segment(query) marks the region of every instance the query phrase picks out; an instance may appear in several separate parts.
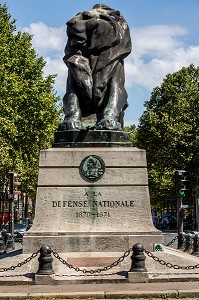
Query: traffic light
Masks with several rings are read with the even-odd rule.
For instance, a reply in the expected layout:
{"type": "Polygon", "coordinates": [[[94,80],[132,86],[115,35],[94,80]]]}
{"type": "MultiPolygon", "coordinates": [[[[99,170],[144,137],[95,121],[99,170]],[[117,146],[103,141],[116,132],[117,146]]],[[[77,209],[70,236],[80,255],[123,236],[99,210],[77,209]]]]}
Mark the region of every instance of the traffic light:
{"type": "Polygon", "coordinates": [[[177,198],[179,196],[184,196],[186,191],[188,191],[189,190],[188,185],[190,181],[188,180],[189,174],[189,172],[184,170],[179,170],[175,171],[175,184],[176,194],[177,198]]]}

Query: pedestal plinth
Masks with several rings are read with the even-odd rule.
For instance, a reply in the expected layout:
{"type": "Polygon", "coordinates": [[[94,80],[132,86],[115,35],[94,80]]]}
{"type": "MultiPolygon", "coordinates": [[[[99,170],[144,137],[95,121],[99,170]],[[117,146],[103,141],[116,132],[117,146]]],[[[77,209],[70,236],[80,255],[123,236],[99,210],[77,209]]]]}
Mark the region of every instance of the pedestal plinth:
{"type": "Polygon", "coordinates": [[[31,253],[39,249],[42,244],[48,245],[58,252],[123,252],[130,248],[136,243],[141,243],[148,249],[152,251],[153,243],[162,243],[163,240],[162,233],[155,228],[152,221],[148,185],[148,179],[145,152],[146,151],[131,147],[102,147],[67,148],[51,148],[47,150],[42,150],[40,154],[38,184],[36,200],[36,205],[35,218],[32,227],[24,237],[23,248],[23,253],[31,253]]]}
{"type": "Polygon", "coordinates": [[[98,147],[131,147],[130,136],[131,135],[127,132],[120,131],[100,130],[85,130],[77,131],[71,130],[68,130],[64,131],[59,131],[55,132],[55,141],[54,139],[53,147],[59,147],[57,148],[64,147],[70,148],[73,147],[93,147],[91,148],[98,147]]]}

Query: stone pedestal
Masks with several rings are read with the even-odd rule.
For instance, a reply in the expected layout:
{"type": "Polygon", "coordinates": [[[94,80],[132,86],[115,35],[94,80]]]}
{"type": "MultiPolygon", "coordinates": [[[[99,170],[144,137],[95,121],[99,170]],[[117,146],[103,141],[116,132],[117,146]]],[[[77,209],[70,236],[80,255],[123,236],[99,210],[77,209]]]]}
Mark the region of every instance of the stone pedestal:
{"type": "Polygon", "coordinates": [[[47,150],[42,150],[40,154],[38,184],[36,200],[36,205],[35,218],[32,227],[24,237],[23,244],[23,253],[32,253],[40,248],[42,244],[48,245],[58,252],[124,252],[138,242],[144,245],[147,249],[152,250],[154,243],[163,243],[163,238],[162,233],[155,228],[152,222],[148,186],[148,179],[145,152],[146,151],[131,147],[122,147],[108,148],[102,147],[96,148],[89,147],[85,148],[51,148],[47,150]],[[82,164],[88,157],[93,157],[104,165],[97,180],[91,176],[86,178],[84,167],[82,164]]]}
{"type": "Polygon", "coordinates": [[[128,282],[131,283],[144,283],[149,282],[149,275],[147,271],[145,272],[128,272],[128,282]]]}

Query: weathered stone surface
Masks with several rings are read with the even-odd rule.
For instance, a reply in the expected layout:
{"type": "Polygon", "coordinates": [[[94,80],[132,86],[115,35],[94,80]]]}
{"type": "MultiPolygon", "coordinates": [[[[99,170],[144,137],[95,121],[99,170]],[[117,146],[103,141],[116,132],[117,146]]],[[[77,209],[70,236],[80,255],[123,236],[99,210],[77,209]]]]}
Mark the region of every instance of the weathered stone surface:
{"type": "Polygon", "coordinates": [[[148,272],[128,272],[128,282],[132,283],[143,282],[149,282],[149,276],[148,272]]]}
{"type": "Polygon", "coordinates": [[[122,233],[116,234],[107,232],[94,234],[92,233],[77,233],[73,234],[67,233],[62,233],[58,232],[57,234],[46,231],[42,233],[34,232],[29,231],[24,238],[23,245],[23,253],[31,253],[37,250],[43,245],[50,245],[52,249],[60,253],[71,252],[115,252],[119,251],[123,253],[132,247],[136,242],[142,243],[149,251],[153,251],[153,244],[158,242],[162,242],[162,235],[156,231],[157,232],[141,232],[138,234],[132,230],[132,233],[122,233]]]}
{"type": "Polygon", "coordinates": [[[133,226],[133,230],[139,232],[144,232],[146,227],[152,230],[154,229],[151,220],[149,201],[145,201],[149,199],[147,187],[131,186],[124,187],[120,186],[116,187],[112,186],[106,187],[68,187],[54,188],[44,187],[38,189],[37,199],[41,203],[36,208],[36,215],[40,215],[40,218],[35,218],[34,225],[37,229],[38,232],[48,231],[49,232],[55,232],[59,231],[64,233],[69,232],[73,233],[76,232],[82,233],[89,232],[132,232],[132,224],[133,226]],[[140,223],[140,219],[145,220],[140,223]]]}
{"type": "MultiPolygon", "coordinates": [[[[51,187],[53,186],[57,187],[72,186],[93,186],[93,183],[85,182],[81,177],[79,173],[79,168],[55,168],[57,167],[51,168],[49,167],[47,172],[45,168],[40,170],[38,182],[38,186],[42,187],[43,186],[47,186],[51,187]],[[50,176],[51,173],[54,176],[50,176]],[[70,176],[67,175],[70,174],[70,176]]],[[[108,168],[107,166],[104,175],[99,182],[95,182],[95,186],[108,185],[116,186],[132,185],[147,186],[147,168],[108,168]]]]}
{"type": "Polygon", "coordinates": [[[152,249],[154,243],[161,243],[163,239],[162,234],[153,226],[151,215],[145,152],[134,148],[103,148],[99,149],[93,148],[77,148],[69,149],[65,148],[59,149],[55,148],[41,151],[35,218],[33,225],[24,238],[24,245],[23,250],[27,253],[37,249],[43,244],[49,245],[60,252],[91,251],[119,251],[117,252],[125,251],[138,242],[147,245],[147,249],[152,249]],[[95,182],[89,182],[82,178],[79,171],[79,167],[84,158],[91,155],[95,155],[104,161],[105,167],[105,171],[102,177],[95,182]]]}
{"type": "Polygon", "coordinates": [[[81,148],[77,149],[71,148],[70,149],[64,148],[51,148],[47,150],[41,150],[40,155],[39,167],[42,168],[47,167],[45,168],[52,167],[78,167],[85,156],[92,155],[96,155],[101,157],[105,162],[107,167],[147,167],[146,159],[146,155],[145,151],[134,147],[129,148],[87,148],[89,149],[81,148]]]}

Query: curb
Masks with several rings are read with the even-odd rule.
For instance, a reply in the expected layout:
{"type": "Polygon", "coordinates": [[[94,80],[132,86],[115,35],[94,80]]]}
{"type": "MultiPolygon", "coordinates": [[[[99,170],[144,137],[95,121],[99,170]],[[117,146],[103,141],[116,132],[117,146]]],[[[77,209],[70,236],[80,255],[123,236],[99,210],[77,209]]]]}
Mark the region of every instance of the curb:
{"type": "Polygon", "coordinates": [[[122,292],[124,291],[107,292],[103,291],[93,292],[68,292],[46,293],[40,293],[42,292],[36,293],[8,293],[0,294],[0,300],[10,300],[19,299],[23,300],[28,299],[28,300],[35,299],[39,299],[40,296],[45,300],[45,297],[50,300],[51,299],[87,299],[91,298],[98,299],[127,299],[152,298],[150,297],[157,298],[172,298],[176,299],[178,298],[195,297],[199,297],[199,289],[189,291],[187,290],[173,290],[151,291],[128,291],[122,292]]]}
{"type": "MultiPolygon", "coordinates": [[[[132,298],[130,299],[148,298],[164,298],[168,297],[177,299],[179,295],[178,291],[174,290],[167,290],[163,291],[135,291],[117,292],[109,292],[105,293],[105,299],[122,299],[126,298],[127,299],[132,298]]],[[[199,293],[199,290],[198,291],[199,293]]]]}

